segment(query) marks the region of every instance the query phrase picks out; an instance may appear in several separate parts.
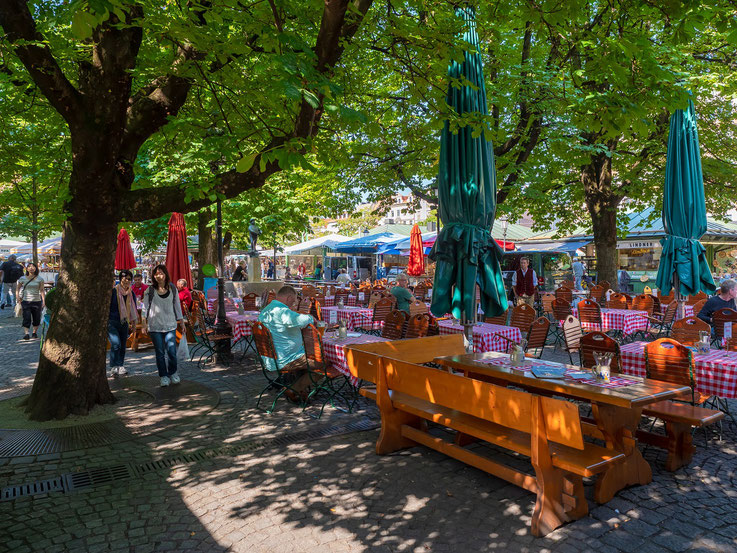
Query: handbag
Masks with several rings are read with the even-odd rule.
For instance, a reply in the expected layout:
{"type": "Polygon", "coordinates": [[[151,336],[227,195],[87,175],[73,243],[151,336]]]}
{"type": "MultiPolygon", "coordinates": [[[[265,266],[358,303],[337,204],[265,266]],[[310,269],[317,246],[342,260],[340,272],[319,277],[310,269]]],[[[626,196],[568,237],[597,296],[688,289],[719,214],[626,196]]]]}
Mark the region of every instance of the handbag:
{"type": "Polygon", "coordinates": [[[21,317],[22,313],[22,306],[20,301],[17,301],[15,306],[14,315],[16,317],[21,317]]]}
{"type": "Polygon", "coordinates": [[[186,337],[186,334],[183,334],[179,342],[177,350],[177,359],[180,361],[187,361],[189,358],[189,350],[186,337]]]}

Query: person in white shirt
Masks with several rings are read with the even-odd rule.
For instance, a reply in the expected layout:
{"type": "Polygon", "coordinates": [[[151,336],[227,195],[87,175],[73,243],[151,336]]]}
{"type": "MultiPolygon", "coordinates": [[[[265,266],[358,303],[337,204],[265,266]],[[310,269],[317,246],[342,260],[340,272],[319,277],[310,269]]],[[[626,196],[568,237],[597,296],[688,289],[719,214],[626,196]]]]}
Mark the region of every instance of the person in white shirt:
{"type": "Polygon", "coordinates": [[[340,286],[343,289],[346,285],[350,284],[351,280],[347,273],[345,268],[341,269],[340,270],[340,274],[337,276],[336,281],[340,286]]]}
{"type": "Polygon", "coordinates": [[[523,256],[520,260],[520,268],[513,273],[512,282],[512,288],[516,298],[534,307],[534,297],[538,281],[535,271],[529,267],[529,259],[523,256]]]}

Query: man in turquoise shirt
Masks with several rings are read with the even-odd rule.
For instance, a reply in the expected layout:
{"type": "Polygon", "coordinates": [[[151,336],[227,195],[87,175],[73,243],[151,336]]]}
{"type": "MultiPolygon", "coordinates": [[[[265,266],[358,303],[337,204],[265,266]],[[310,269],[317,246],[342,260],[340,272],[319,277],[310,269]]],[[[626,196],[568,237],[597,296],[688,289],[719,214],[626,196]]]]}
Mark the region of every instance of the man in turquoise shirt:
{"type": "Polygon", "coordinates": [[[409,306],[411,302],[414,302],[415,298],[408,288],[408,277],[405,273],[401,273],[397,279],[397,285],[390,290],[390,294],[394,295],[397,301],[397,310],[405,311],[408,315],[410,313],[409,306]]]}
{"type": "MultiPolygon", "coordinates": [[[[301,331],[305,327],[313,322],[313,316],[298,313],[291,308],[296,305],[297,297],[295,289],[290,286],[284,286],[276,293],[276,298],[260,311],[258,320],[266,326],[271,333],[277,356],[278,369],[295,372],[296,381],[291,387],[300,392],[305,390],[310,384],[301,331]]],[[[263,358],[268,370],[278,370],[272,359],[268,358],[263,358]]]]}

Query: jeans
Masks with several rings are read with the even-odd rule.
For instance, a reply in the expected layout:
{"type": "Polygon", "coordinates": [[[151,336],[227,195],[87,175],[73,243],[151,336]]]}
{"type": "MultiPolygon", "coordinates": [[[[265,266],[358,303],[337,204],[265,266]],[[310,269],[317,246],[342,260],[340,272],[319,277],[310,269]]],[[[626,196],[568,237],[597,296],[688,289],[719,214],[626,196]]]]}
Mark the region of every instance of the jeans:
{"type": "Polygon", "coordinates": [[[155,349],[156,362],[158,371],[160,377],[170,376],[177,372],[177,351],[176,330],[172,330],[167,332],[149,332],[153,344],[155,349]],[[168,371],[166,359],[168,356],[168,371]]]}
{"type": "Polygon", "coordinates": [[[576,276],[574,277],[575,281],[575,289],[578,290],[582,290],[582,281],[583,275],[579,276],[576,276]]]}
{"type": "Polygon", "coordinates": [[[120,321],[108,320],[108,337],[111,345],[110,354],[110,367],[123,367],[126,350],[126,344],[129,333],[129,326],[127,322],[124,323],[120,321]]]}
{"type": "Polygon", "coordinates": [[[22,311],[22,327],[28,329],[29,329],[32,323],[34,327],[40,326],[42,309],[43,309],[41,301],[21,301],[22,311]]]}
{"type": "Polygon", "coordinates": [[[15,291],[17,283],[7,283],[3,282],[0,291],[0,305],[8,305],[14,307],[16,303],[16,293],[15,291]]]}

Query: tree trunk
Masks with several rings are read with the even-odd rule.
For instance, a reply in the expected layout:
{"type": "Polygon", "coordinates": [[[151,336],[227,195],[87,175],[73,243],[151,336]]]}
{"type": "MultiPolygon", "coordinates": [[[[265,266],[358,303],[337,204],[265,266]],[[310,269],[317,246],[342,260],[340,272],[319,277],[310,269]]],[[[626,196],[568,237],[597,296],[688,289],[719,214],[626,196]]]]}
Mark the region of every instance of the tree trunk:
{"type": "Polygon", "coordinates": [[[57,289],[58,299],[45,340],[31,394],[27,403],[27,410],[33,420],[61,419],[70,414],[86,415],[94,405],[111,403],[116,400],[110,390],[106,376],[106,326],[99,323],[108,319],[116,240],[117,222],[105,217],[97,218],[94,227],[72,215],[63,228],[62,255],[64,262],[57,289]]]}
{"type": "Polygon", "coordinates": [[[32,253],[33,263],[38,267],[38,231],[36,230],[35,221],[34,224],[34,230],[32,230],[31,235],[32,249],[32,253]]]}
{"type": "Polygon", "coordinates": [[[197,281],[197,289],[204,290],[204,276],[201,269],[206,264],[211,264],[217,267],[217,246],[212,227],[208,224],[213,220],[214,214],[209,207],[198,212],[198,234],[199,246],[198,261],[199,267],[197,281]]]}
{"type": "MultiPolygon", "coordinates": [[[[612,169],[611,156],[602,153],[591,156],[591,162],[581,168],[581,180],[584,187],[586,205],[592,221],[594,240],[596,250],[597,282],[607,280],[612,286],[617,287],[618,254],[617,249],[617,209],[622,197],[616,193],[612,185],[612,169]]],[[[612,149],[616,146],[613,143],[607,145],[612,149]]]]}

